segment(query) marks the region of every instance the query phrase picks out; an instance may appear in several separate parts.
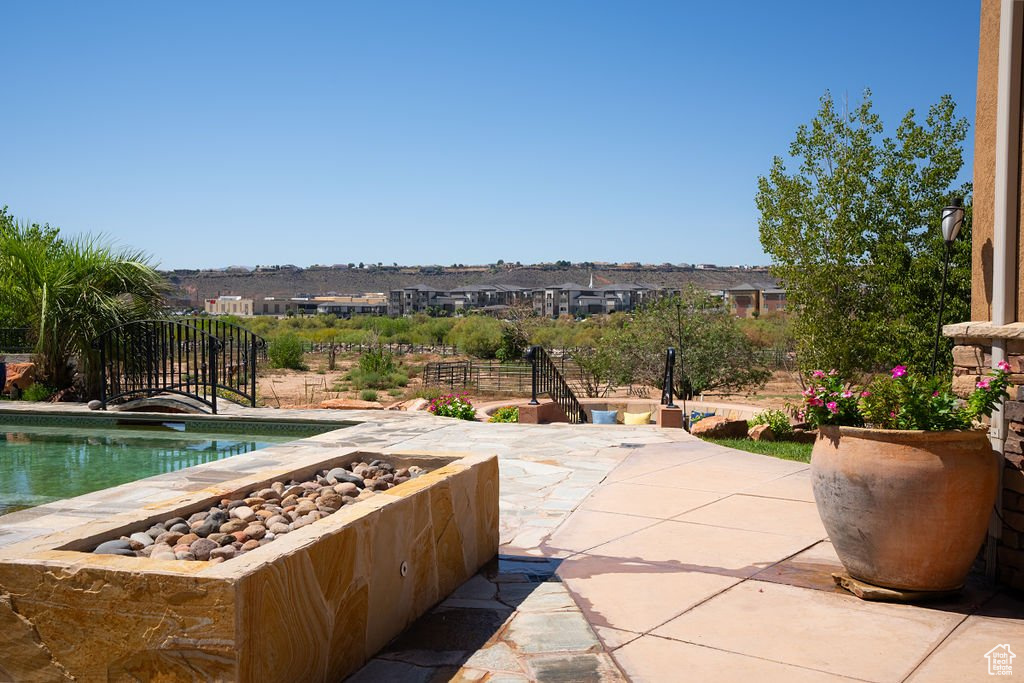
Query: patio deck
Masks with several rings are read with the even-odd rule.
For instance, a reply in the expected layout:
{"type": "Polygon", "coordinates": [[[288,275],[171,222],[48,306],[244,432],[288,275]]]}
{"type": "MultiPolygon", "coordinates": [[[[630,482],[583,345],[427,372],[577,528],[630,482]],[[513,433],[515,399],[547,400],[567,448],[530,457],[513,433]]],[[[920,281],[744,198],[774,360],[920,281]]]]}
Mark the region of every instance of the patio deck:
{"type": "MultiPolygon", "coordinates": [[[[416,623],[350,679],[354,681],[570,681],[763,680],[961,681],[988,678],[985,654],[999,643],[1024,650],[1024,602],[978,581],[954,601],[920,606],[866,603],[835,588],[829,575],[840,568],[816,514],[805,465],[736,451],[700,441],[679,430],[659,430],[653,427],[487,424],[461,422],[427,415],[369,411],[299,411],[238,409],[238,417],[360,420],[363,424],[308,440],[300,449],[349,444],[399,451],[422,449],[498,453],[501,470],[501,556],[416,623]]],[[[174,473],[146,480],[146,488],[129,485],[0,517],[0,546],[84,521],[90,516],[166,498],[199,483],[174,473]]],[[[258,451],[221,462],[237,475],[263,462],[258,451]]],[[[60,412],[80,412],[82,407],[60,406],[60,412]]]]}

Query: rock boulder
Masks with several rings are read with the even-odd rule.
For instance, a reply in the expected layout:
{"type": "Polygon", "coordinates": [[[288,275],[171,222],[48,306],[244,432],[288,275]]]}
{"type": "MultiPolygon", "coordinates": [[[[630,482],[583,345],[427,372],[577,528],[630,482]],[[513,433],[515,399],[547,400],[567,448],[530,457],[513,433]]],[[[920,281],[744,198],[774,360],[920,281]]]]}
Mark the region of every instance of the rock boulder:
{"type": "Polygon", "coordinates": [[[702,419],[691,426],[690,433],[696,436],[711,438],[737,438],[741,439],[747,437],[747,420],[731,420],[722,416],[713,416],[702,419]]]}

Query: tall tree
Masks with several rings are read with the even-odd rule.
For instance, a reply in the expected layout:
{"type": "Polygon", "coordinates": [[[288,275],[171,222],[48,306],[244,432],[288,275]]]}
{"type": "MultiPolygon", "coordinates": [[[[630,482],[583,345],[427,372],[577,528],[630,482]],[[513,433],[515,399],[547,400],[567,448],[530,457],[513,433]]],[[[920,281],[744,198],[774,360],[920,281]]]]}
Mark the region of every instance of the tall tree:
{"type": "MultiPolygon", "coordinates": [[[[952,98],[946,95],[930,107],[922,125],[911,109],[891,136],[885,136],[883,123],[872,109],[871,91],[865,91],[863,101],[854,108],[840,107],[827,91],[811,124],[799,126],[788,154],[797,167],[791,173],[782,157],[774,157],[768,176],[758,177],[757,202],[761,243],[773,261],[773,269],[787,291],[787,303],[798,313],[794,326],[801,368],[834,368],[847,375],[874,370],[897,361],[924,369],[930,360],[944,249],[939,228],[941,210],[953,195],[963,196],[969,206],[971,186],[955,184],[963,163],[962,145],[967,133],[967,120],[957,116],[952,98]]],[[[964,320],[969,309],[970,255],[969,220],[952,253],[946,320],[964,320]]],[[[949,368],[948,343],[941,363],[949,368]]]]}
{"type": "Polygon", "coordinates": [[[608,369],[609,377],[624,379],[654,387],[662,386],[666,351],[670,347],[676,348],[675,389],[676,395],[687,396],[715,390],[740,391],[762,385],[770,375],[757,358],[755,346],[741,330],[737,320],[709,293],[691,286],[679,296],[665,297],[638,310],[630,321],[620,329],[614,329],[600,339],[598,350],[620,360],[608,369]]]}

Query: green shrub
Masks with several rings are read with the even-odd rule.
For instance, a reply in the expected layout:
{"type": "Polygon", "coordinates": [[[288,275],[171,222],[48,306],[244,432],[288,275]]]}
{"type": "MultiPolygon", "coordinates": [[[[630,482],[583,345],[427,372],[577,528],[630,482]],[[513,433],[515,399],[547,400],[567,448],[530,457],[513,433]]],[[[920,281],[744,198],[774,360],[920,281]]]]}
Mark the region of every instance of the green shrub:
{"type": "Polygon", "coordinates": [[[783,411],[777,410],[766,410],[759,413],[752,419],[747,422],[750,427],[763,424],[768,425],[775,436],[781,438],[791,435],[793,430],[788,417],[783,411]]]}
{"type": "Polygon", "coordinates": [[[396,398],[403,395],[404,391],[402,389],[394,388],[388,390],[389,396],[396,398]]]}
{"type": "Polygon", "coordinates": [[[428,407],[428,411],[439,416],[443,416],[472,421],[476,419],[475,410],[465,394],[446,394],[432,400],[428,407]]]}
{"type": "Polygon", "coordinates": [[[21,394],[21,400],[34,402],[45,401],[51,397],[55,393],[53,389],[40,383],[35,383],[28,386],[21,394]]]}
{"type": "Polygon", "coordinates": [[[377,391],[370,389],[365,389],[360,394],[360,399],[364,401],[377,401],[378,397],[377,391]]]}
{"type": "Polygon", "coordinates": [[[272,367],[299,370],[305,370],[303,345],[301,339],[293,333],[285,333],[278,336],[271,341],[268,348],[268,355],[272,367]]]}
{"type": "Polygon", "coordinates": [[[376,371],[368,371],[361,368],[355,368],[346,375],[346,379],[350,381],[355,389],[388,389],[396,387],[405,387],[408,383],[408,378],[405,373],[397,370],[389,373],[383,373],[376,371]]]}
{"type": "Polygon", "coordinates": [[[382,348],[378,347],[360,354],[358,365],[359,369],[365,372],[373,372],[385,375],[395,372],[397,369],[393,354],[389,352],[385,352],[382,348]]]}
{"type": "Polygon", "coordinates": [[[497,319],[476,315],[472,315],[458,321],[452,329],[448,336],[449,342],[454,344],[464,353],[478,358],[489,359],[495,358],[498,350],[502,343],[502,325],[497,319]]]}
{"type": "Polygon", "coordinates": [[[414,392],[414,397],[424,399],[431,401],[438,398],[444,394],[443,390],[438,387],[434,387],[422,386],[414,392]]]}
{"type": "Polygon", "coordinates": [[[519,418],[519,408],[515,406],[504,406],[496,409],[491,416],[488,421],[492,423],[517,423],[519,418]]]}

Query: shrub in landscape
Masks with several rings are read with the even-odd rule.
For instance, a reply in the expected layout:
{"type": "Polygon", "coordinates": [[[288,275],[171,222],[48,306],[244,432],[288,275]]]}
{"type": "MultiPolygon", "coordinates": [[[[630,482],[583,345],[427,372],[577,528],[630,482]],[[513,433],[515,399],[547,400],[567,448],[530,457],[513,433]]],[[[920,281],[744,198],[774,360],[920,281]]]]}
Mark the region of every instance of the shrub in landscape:
{"type": "Polygon", "coordinates": [[[360,394],[360,399],[364,401],[378,401],[378,395],[377,391],[370,389],[365,389],[360,394]]]}
{"type": "Polygon", "coordinates": [[[487,422],[496,423],[517,423],[519,418],[519,408],[515,406],[504,406],[496,409],[487,422]]]}
{"type": "Polygon", "coordinates": [[[405,387],[408,383],[408,376],[395,361],[393,354],[378,347],[360,354],[358,367],[354,368],[346,375],[346,379],[350,380],[356,389],[390,389],[394,387],[405,387]]]}
{"type": "Polygon", "coordinates": [[[778,438],[783,438],[792,434],[792,427],[788,417],[782,410],[766,410],[759,413],[752,419],[747,422],[750,427],[763,424],[768,425],[774,435],[778,438]]]}
{"type": "Polygon", "coordinates": [[[460,394],[446,394],[432,400],[428,407],[428,411],[436,415],[441,416],[451,417],[464,420],[475,420],[475,410],[468,399],[466,393],[460,394]]]}
{"type": "Polygon", "coordinates": [[[54,390],[40,383],[33,383],[24,390],[21,395],[21,400],[34,402],[45,401],[54,394],[54,390]]]}
{"type": "Polygon", "coordinates": [[[268,355],[272,367],[299,370],[303,370],[307,368],[303,362],[304,356],[303,345],[301,339],[293,333],[286,333],[278,336],[271,341],[268,348],[268,355]]]}
{"type": "Polygon", "coordinates": [[[434,387],[422,386],[414,392],[414,397],[425,399],[431,401],[438,398],[443,395],[442,389],[438,387],[434,387]]]}

